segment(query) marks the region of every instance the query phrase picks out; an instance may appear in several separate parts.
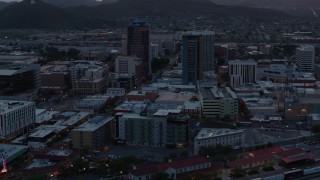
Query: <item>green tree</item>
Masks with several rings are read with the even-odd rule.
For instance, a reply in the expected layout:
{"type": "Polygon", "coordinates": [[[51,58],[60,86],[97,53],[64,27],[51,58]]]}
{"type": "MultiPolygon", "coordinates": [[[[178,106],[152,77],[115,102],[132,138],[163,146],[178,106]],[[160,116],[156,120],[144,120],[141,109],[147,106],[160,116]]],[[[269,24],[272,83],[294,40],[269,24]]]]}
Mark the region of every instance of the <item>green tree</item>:
{"type": "Polygon", "coordinates": [[[274,146],[274,144],[270,142],[269,142],[268,141],[267,146],[269,148],[274,146]]]}
{"type": "Polygon", "coordinates": [[[66,54],[67,59],[71,60],[70,59],[76,60],[80,58],[79,57],[80,51],[76,49],[72,48],[68,49],[68,50],[66,54]]]}
{"type": "Polygon", "coordinates": [[[245,176],[245,171],[243,169],[239,168],[233,168],[235,169],[231,169],[230,174],[231,177],[234,178],[239,178],[245,176]]]}
{"type": "Polygon", "coordinates": [[[87,162],[80,158],[79,158],[75,160],[73,164],[73,171],[77,171],[83,169],[88,169],[89,167],[89,166],[88,162],[87,162]]]}
{"type": "Polygon", "coordinates": [[[184,150],[180,152],[180,156],[183,158],[188,158],[189,154],[187,150],[184,150]]]}
{"type": "Polygon", "coordinates": [[[122,157],[118,159],[114,160],[110,163],[110,170],[114,172],[116,174],[122,171],[123,173],[127,173],[131,168],[132,165],[137,165],[142,163],[143,162],[142,160],[137,158],[133,156],[128,156],[126,157],[122,157]]]}
{"type": "Polygon", "coordinates": [[[151,67],[153,73],[154,71],[154,73],[166,67],[170,61],[168,58],[160,57],[162,58],[154,58],[151,62],[151,67]]]}
{"type": "Polygon", "coordinates": [[[260,174],[259,173],[259,167],[253,167],[251,168],[250,168],[249,172],[248,170],[248,175],[260,174]]]}
{"type": "Polygon", "coordinates": [[[311,130],[312,132],[317,134],[320,133],[320,124],[315,124],[317,125],[313,125],[311,128],[311,130]]]}
{"type": "Polygon", "coordinates": [[[158,173],[153,174],[151,178],[153,180],[169,180],[169,175],[166,173],[162,172],[158,172],[158,173]]]}

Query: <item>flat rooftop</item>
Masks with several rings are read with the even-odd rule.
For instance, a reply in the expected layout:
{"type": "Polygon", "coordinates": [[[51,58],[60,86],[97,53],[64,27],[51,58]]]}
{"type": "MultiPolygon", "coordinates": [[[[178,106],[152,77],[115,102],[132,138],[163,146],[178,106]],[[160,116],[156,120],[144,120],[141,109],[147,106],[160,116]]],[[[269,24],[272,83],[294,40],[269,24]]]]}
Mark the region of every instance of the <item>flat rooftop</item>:
{"type": "Polygon", "coordinates": [[[41,125],[36,128],[34,129],[37,130],[52,130],[56,133],[58,133],[66,129],[67,127],[68,126],[53,125],[41,125]]]}
{"type": "Polygon", "coordinates": [[[96,131],[98,129],[108,123],[114,119],[114,117],[102,116],[96,116],[94,117],[88,121],[73,129],[72,131],[77,131],[92,132],[96,131]]]}
{"type": "Polygon", "coordinates": [[[245,131],[241,129],[240,130],[236,130],[224,128],[204,128],[199,132],[195,138],[196,139],[200,140],[203,139],[217,137],[222,136],[235,134],[242,133],[245,131]]]}
{"type": "Polygon", "coordinates": [[[168,110],[164,109],[161,109],[159,110],[155,113],[152,115],[157,116],[167,116],[171,113],[176,114],[178,114],[182,111],[178,109],[172,109],[168,110]]]}
{"type": "Polygon", "coordinates": [[[4,100],[0,100],[0,114],[4,114],[9,112],[14,111],[25,106],[27,106],[33,104],[34,104],[34,102],[28,101],[14,101],[4,100]]]}
{"type": "Polygon", "coordinates": [[[193,94],[185,93],[186,94],[182,93],[175,93],[169,92],[165,92],[161,94],[155,101],[156,103],[167,102],[172,102],[182,104],[186,101],[190,101],[194,96],[193,94]]]}
{"type": "Polygon", "coordinates": [[[29,135],[28,137],[38,138],[42,138],[50,134],[51,133],[52,133],[56,130],[52,129],[42,129],[38,130],[35,132],[29,135]]]}
{"type": "Polygon", "coordinates": [[[211,100],[225,98],[231,98],[236,99],[238,98],[234,91],[233,91],[228,87],[223,88],[219,88],[215,86],[216,87],[210,88],[206,87],[202,87],[201,86],[200,91],[202,95],[205,100],[211,100]]]}
{"type": "Polygon", "coordinates": [[[47,167],[53,166],[56,164],[46,159],[33,159],[32,162],[24,169],[35,169],[47,167]]]}
{"type": "MultiPolygon", "coordinates": [[[[0,154],[5,154],[7,158],[7,162],[8,164],[10,160],[11,161],[15,158],[20,154],[22,154],[22,153],[27,151],[30,148],[27,146],[21,145],[5,144],[0,144],[0,154]]],[[[2,165],[2,163],[3,160],[1,156],[0,161],[2,165]]]]}
{"type": "Polygon", "coordinates": [[[52,150],[47,153],[46,154],[46,155],[59,156],[64,156],[65,157],[70,155],[70,153],[71,155],[73,151],[71,150],[64,150],[58,149],[54,149],[52,150]]]}
{"type": "Polygon", "coordinates": [[[53,114],[54,115],[59,113],[59,111],[43,111],[43,112],[37,115],[36,118],[36,123],[40,123],[51,120],[53,118],[53,114]]]}
{"type": "Polygon", "coordinates": [[[90,114],[86,112],[80,112],[72,116],[67,120],[59,121],[54,124],[54,125],[65,126],[72,126],[80,121],[85,118],[89,116],[90,114]]]}

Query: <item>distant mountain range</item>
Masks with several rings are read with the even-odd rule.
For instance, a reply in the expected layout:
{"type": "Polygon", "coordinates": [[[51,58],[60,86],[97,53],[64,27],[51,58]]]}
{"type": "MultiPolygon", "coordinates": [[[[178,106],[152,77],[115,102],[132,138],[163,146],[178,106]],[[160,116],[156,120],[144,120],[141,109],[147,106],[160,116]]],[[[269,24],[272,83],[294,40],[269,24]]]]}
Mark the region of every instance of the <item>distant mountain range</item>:
{"type": "Polygon", "coordinates": [[[43,2],[39,0],[25,0],[19,3],[15,3],[5,8],[0,11],[0,28],[24,28],[45,29],[50,28],[48,29],[73,28],[78,28],[92,26],[96,25],[91,19],[83,16],[76,15],[63,9],[43,2]]]}
{"type": "MultiPolygon", "coordinates": [[[[232,6],[218,5],[208,0],[121,0],[111,3],[104,3],[93,6],[79,6],[63,8],[55,6],[40,0],[24,0],[24,1],[10,5],[0,11],[0,28],[90,28],[103,26],[106,22],[124,18],[149,16],[172,17],[196,17],[204,15],[209,15],[215,17],[248,17],[260,19],[273,19],[290,18],[290,16],[282,12],[269,9],[262,9],[239,6],[232,6]]],[[[89,2],[89,0],[44,0],[48,2],[75,2],[82,3],[89,2]]]]}
{"type": "Polygon", "coordinates": [[[43,0],[44,2],[60,7],[72,7],[85,5],[86,6],[91,6],[100,5],[106,3],[112,3],[118,1],[116,0],[103,0],[99,1],[93,0],[43,0]]]}
{"type": "Polygon", "coordinates": [[[15,3],[16,2],[10,3],[4,2],[0,2],[0,11],[5,8],[15,3]]]}
{"type": "Polygon", "coordinates": [[[222,5],[240,6],[258,8],[262,8],[273,9],[278,10],[290,15],[300,17],[314,18],[318,19],[320,16],[320,0],[210,0],[213,2],[222,5]]]}
{"type": "Polygon", "coordinates": [[[238,5],[254,7],[282,7],[280,6],[287,7],[293,7],[297,8],[306,7],[312,7],[317,8],[315,7],[320,7],[320,1],[318,0],[210,0],[213,2],[218,4],[227,5],[238,5]]]}

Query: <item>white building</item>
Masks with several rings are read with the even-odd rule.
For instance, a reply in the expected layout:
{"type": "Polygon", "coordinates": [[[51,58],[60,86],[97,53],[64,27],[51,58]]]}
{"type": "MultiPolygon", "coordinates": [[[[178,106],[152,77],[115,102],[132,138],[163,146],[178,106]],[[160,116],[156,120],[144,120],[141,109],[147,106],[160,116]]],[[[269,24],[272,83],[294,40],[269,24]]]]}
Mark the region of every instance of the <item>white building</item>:
{"type": "Polygon", "coordinates": [[[313,72],[314,70],[315,51],[315,47],[313,46],[302,46],[304,47],[297,48],[296,51],[296,62],[299,70],[305,72],[313,72]]]}
{"type": "Polygon", "coordinates": [[[243,130],[235,130],[223,128],[219,129],[211,128],[203,128],[197,135],[194,139],[194,154],[199,154],[199,149],[202,147],[215,146],[219,144],[225,146],[229,145],[232,146],[241,146],[244,144],[245,136],[245,131],[243,130]]]}
{"type": "Polygon", "coordinates": [[[237,86],[242,84],[255,83],[257,80],[257,64],[255,61],[251,60],[236,60],[232,61],[229,61],[229,70],[230,84],[232,87],[237,86]]]}
{"type": "Polygon", "coordinates": [[[142,61],[141,60],[140,58],[132,56],[118,56],[115,60],[115,71],[116,73],[125,74],[136,74],[134,75],[140,74],[142,61]]]}
{"type": "Polygon", "coordinates": [[[91,61],[74,61],[72,66],[70,67],[71,75],[72,87],[76,86],[75,85],[75,82],[83,78],[95,80],[96,79],[101,79],[106,77],[108,72],[108,66],[101,62],[91,61]]]}
{"type": "Polygon", "coordinates": [[[159,57],[159,44],[155,44],[151,43],[150,48],[150,61],[152,62],[153,59],[159,57]]]}
{"type": "Polygon", "coordinates": [[[36,118],[35,113],[35,104],[34,102],[24,101],[0,101],[0,136],[3,138],[10,139],[17,136],[27,132],[28,128],[35,123],[36,118]]]}
{"type": "Polygon", "coordinates": [[[117,96],[121,97],[125,95],[126,93],[126,92],[125,88],[108,88],[107,91],[107,95],[110,96],[117,96]]]}

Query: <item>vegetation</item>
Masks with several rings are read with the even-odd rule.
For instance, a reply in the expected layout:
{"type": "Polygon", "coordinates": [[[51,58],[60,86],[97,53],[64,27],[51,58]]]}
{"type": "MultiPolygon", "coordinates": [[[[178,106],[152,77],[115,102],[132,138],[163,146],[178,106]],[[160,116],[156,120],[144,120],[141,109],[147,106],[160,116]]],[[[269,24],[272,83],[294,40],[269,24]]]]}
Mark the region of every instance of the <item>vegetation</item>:
{"type": "Polygon", "coordinates": [[[317,134],[320,133],[320,124],[315,124],[317,125],[313,125],[311,128],[311,130],[312,132],[317,134]]]}
{"type": "Polygon", "coordinates": [[[122,157],[118,159],[114,160],[110,163],[110,170],[115,174],[117,174],[121,172],[126,173],[132,168],[132,165],[137,165],[142,163],[143,162],[142,160],[137,158],[133,156],[129,156],[125,157],[122,157]]]}
{"type": "Polygon", "coordinates": [[[212,175],[207,173],[204,173],[197,172],[193,173],[181,179],[184,180],[199,180],[197,179],[202,180],[210,180],[212,179],[212,175]]]}
{"type": "Polygon", "coordinates": [[[170,59],[166,58],[160,57],[162,58],[154,58],[151,63],[152,72],[156,72],[166,67],[170,61],[168,60],[170,59]]]}
{"type": "Polygon", "coordinates": [[[236,155],[232,153],[232,149],[231,146],[223,146],[219,144],[215,146],[201,147],[199,151],[200,156],[208,157],[213,160],[217,161],[224,162],[237,159],[236,158],[236,155]]]}
{"type": "Polygon", "coordinates": [[[183,158],[188,158],[189,154],[187,150],[184,150],[180,152],[180,156],[183,158]]]}
{"type": "Polygon", "coordinates": [[[240,168],[233,168],[235,169],[231,169],[230,174],[231,177],[234,178],[240,178],[244,176],[245,176],[245,170],[244,170],[240,168]]]}
{"type": "Polygon", "coordinates": [[[68,51],[64,51],[64,50],[59,51],[57,48],[53,47],[46,47],[44,50],[40,51],[39,50],[39,54],[45,61],[49,61],[66,60],[74,60],[79,59],[79,57],[80,51],[73,48],[68,49],[68,51]]]}
{"type": "Polygon", "coordinates": [[[160,172],[155,174],[153,174],[151,179],[154,180],[173,180],[173,178],[170,178],[168,174],[166,173],[160,172]]]}
{"type": "Polygon", "coordinates": [[[267,162],[269,163],[265,163],[262,168],[264,172],[265,171],[273,171],[274,169],[273,165],[275,164],[272,162],[267,162]]]}
{"type": "Polygon", "coordinates": [[[252,175],[259,174],[259,167],[254,167],[250,169],[247,173],[248,175],[252,175]]]}

